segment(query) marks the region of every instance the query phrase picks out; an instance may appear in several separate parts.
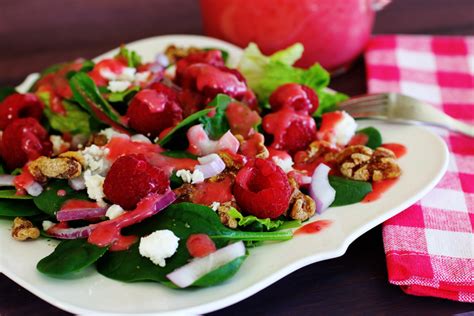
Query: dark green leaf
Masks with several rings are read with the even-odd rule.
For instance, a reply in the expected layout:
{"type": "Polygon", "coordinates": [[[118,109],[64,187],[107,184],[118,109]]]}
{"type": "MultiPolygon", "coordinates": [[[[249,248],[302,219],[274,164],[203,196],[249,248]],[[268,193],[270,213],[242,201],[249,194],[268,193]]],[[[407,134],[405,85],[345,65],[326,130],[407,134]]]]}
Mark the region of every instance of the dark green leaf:
{"type": "Polygon", "coordinates": [[[197,156],[186,151],[182,151],[176,150],[174,151],[172,150],[169,151],[161,152],[161,156],[162,155],[174,158],[182,158],[197,159],[197,156]]]}
{"type": "Polygon", "coordinates": [[[0,174],[5,174],[6,173],[5,170],[4,166],[0,163],[0,174]]]}
{"type": "Polygon", "coordinates": [[[42,213],[34,204],[31,200],[16,200],[0,199],[0,216],[11,217],[23,216],[24,217],[36,215],[42,213]]]}
{"type": "Polygon", "coordinates": [[[70,79],[69,83],[74,96],[74,100],[78,102],[86,111],[98,121],[102,122],[108,125],[113,125],[118,126],[122,129],[125,127],[123,126],[120,115],[102,96],[94,82],[86,73],[78,72],[70,79]]]}
{"type": "Polygon", "coordinates": [[[374,149],[381,146],[382,144],[382,137],[380,133],[376,128],[372,127],[368,127],[357,131],[357,133],[361,133],[366,135],[368,138],[368,140],[365,146],[369,147],[373,149],[374,149]]]}
{"type": "Polygon", "coordinates": [[[40,73],[42,77],[48,74],[54,73],[58,71],[60,69],[68,63],[59,63],[50,66],[42,71],[40,73]]]}
{"type": "Polygon", "coordinates": [[[170,187],[173,189],[175,189],[183,185],[183,183],[184,183],[182,179],[176,175],[176,171],[173,171],[173,172],[170,177],[170,187]]]}
{"type": "Polygon", "coordinates": [[[6,86],[7,87],[0,87],[0,102],[2,101],[8,96],[14,93],[16,93],[16,91],[14,87],[10,87],[6,86]]]}
{"type": "Polygon", "coordinates": [[[108,247],[101,247],[88,243],[86,239],[76,239],[74,240],[64,240],[56,247],[53,253],[39,261],[37,265],[38,271],[53,277],[66,277],[78,272],[89,266],[95,262],[107,251],[108,247]]]}
{"type": "Polygon", "coordinates": [[[82,65],[82,68],[79,70],[82,72],[87,72],[92,71],[95,65],[95,63],[91,60],[85,60],[82,65]]]}
{"type": "Polygon", "coordinates": [[[183,120],[177,125],[164,137],[158,141],[158,145],[162,146],[166,145],[173,137],[176,133],[182,129],[189,127],[195,123],[202,117],[208,114],[213,109],[207,108],[194,113],[187,117],[183,120]]]}
{"type": "Polygon", "coordinates": [[[21,174],[22,172],[22,168],[14,168],[16,169],[12,170],[10,174],[16,176],[21,174]]]}
{"type": "Polygon", "coordinates": [[[141,63],[141,57],[134,51],[127,49],[126,46],[121,46],[119,52],[116,56],[117,57],[121,57],[125,59],[127,61],[128,67],[134,67],[134,68],[140,65],[141,63]]]}
{"type": "Polygon", "coordinates": [[[85,191],[74,191],[67,183],[67,181],[61,180],[54,180],[49,184],[41,194],[33,199],[34,203],[40,210],[50,215],[55,216],[56,212],[60,210],[61,207],[64,202],[71,199],[75,199],[88,200],[88,197],[85,191]],[[57,195],[58,190],[63,190],[67,193],[64,195],[57,195]]]}
{"type": "Polygon", "coordinates": [[[122,92],[114,92],[109,94],[107,98],[109,102],[126,102],[126,101],[131,99],[140,89],[140,87],[136,86],[134,86],[122,92]]]}
{"type": "Polygon", "coordinates": [[[223,282],[229,279],[235,275],[246,258],[248,256],[241,256],[218,268],[208,273],[197,280],[191,286],[200,287],[206,287],[215,285],[223,282]]]}
{"type": "Polygon", "coordinates": [[[232,98],[224,94],[218,94],[209,104],[209,106],[215,107],[215,114],[211,117],[207,116],[202,116],[199,120],[203,125],[204,129],[210,138],[215,140],[219,138],[230,129],[230,128],[225,112],[228,105],[232,102],[232,98]]]}
{"type": "Polygon", "coordinates": [[[329,182],[332,187],[336,190],[336,196],[334,201],[330,206],[340,206],[352,204],[362,201],[365,196],[372,191],[372,187],[369,182],[357,181],[335,176],[329,176],[329,182]]]}
{"type": "Polygon", "coordinates": [[[18,195],[16,190],[0,190],[0,199],[7,199],[24,200],[28,200],[33,198],[32,196],[28,195],[18,195]]]}
{"type": "Polygon", "coordinates": [[[141,223],[125,230],[127,234],[145,236],[157,230],[166,229],[172,230],[176,236],[180,238],[178,250],[172,257],[166,260],[166,266],[162,267],[155,265],[147,258],[142,257],[138,252],[138,242],[128,250],[117,252],[110,252],[100,259],[97,266],[100,273],[108,277],[119,280],[129,282],[148,280],[157,281],[169,285],[169,281],[166,277],[167,274],[187,263],[190,257],[185,245],[187,239],[191,234],[202,233],[209,235],[219,248],[226,245],[231,240],[286,240],[292,238],[292,233],[288,231],[284,232],[245,232],[229,229],[221,223],[218,215],[208,207],[190,203],[180,203],[171,205],[165,210],[141,223]]]}
{"type": "Polygon", "coordinates": [[[91,132],[89,123],[90,115],[82,110],[78,105],[69,101],[65,100],[62,101],[62,106],[63,104],[65,110],[65,114],[60,114],[55,112],[51,110],[50,105],[50,92],[42,92],[38,93],[38,97],[42,100],[45,105],[44,113],[49,122],[50,126],[54,129],[62,133],[79,134],[83,134],[87,135],[91,132]]]}

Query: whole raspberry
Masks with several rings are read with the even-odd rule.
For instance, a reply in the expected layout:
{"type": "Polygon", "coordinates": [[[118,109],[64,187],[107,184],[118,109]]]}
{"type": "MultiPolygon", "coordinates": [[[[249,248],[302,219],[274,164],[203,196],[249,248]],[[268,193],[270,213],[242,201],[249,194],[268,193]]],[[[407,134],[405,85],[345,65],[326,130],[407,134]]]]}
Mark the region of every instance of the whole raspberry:
{"type": "Polygon", "coordinates": [[[319,99],[315,92],[310,88],[304,85],[293,83],[289,83],[281,86],[276,89],[270,96],[269,101],[273,111],[277,111],[283,108],[291,108],[298,112],[310,115],[316,111],[319,105],[319,99]]]}
{"type": "Polygon", "coordinates": [[[2,140],[2,153],[3,159],[10,170],[23,166],[27,162],[35,159],[42,155],[49,156],[52,154],[52,144],[49,139],[47,131],[42,127],[36,119],[32,118],[21,118],[15,120],[6,127],[3,133],[2,140]]]}
{"type": "Polygon", "coordinates": [[[197,52],[189,54],[188,56],[179,60],[176,64],[176,71],[175,80],[177,84],[181,85],[181,81],[183,77],[184,72],[190,65],[198,63],[208,64],[213,66],[220,67],[225,65],[222,55],[221,51],[217,50],[208,50],[210,51],[197,52]]]}
{"type": "Polygon", "coordinates": [[[316,125],[314,119],[307,115],[298,113],[293,110],[294,109],[284,108],[276,112],[266,115],[263,119],[263,128],[266,133],[273,135],[273,142],[271,146],[276,149],[289,151],[292,155],[296,151],[305,149],[312,141],[316,139],[316,125]]]}
{"type": "Polygon", "coordinates": [[[281,215],[288,209],[291,193],[291,188],[286,175],[281,168],[277,166],[274,162],[270,160],[257,159],[247,163],[237,174],[233,188],[233,193],[238,204],[244,211],[260,218],[276,218],[281,215]]]}
{"type": "Polygon", "coordinates": [[[161,169],[155,167],[145,160],[143,155],[132,154],[120,157],[112,165],[104,181],[104,193],[108,200],[115,204],[119,205],[123,208],[129,210],[134,209],[139,201],[144,197],[151,193],[164,194],[169,187],[169,179],[161,169]]]}
{"type": "Polygon", "coordinates": [[[31,117],[40,120],[42,115],[44,106],[36,95],[30,93],[24,94],[15,93],[5,98],[0,104],[0,129],[5,129],[7,125],[17,118],[22,118],[31,117]]]}
{"type": "Polygon", "coordinates": [[[129,105],[127,112],[130,127],[141,133],[154,137],[158,136],[161,131],[168,127],[176,125],[182,118],[182,109],[176,102],[172,100],[164,93],[149,89],[143,89],[134,96],[129,105]]]}

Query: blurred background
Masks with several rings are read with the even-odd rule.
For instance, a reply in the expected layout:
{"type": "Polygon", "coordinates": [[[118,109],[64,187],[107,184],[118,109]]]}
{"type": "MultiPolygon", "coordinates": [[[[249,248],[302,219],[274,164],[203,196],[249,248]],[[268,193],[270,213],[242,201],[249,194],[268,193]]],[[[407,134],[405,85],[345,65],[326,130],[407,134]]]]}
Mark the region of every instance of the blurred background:
{"type": "MultiPolygon", "coordinates": [[[[164,34],[203,34],[198,0],[96,0],[92,1],[80,0],[0,0],[0,85],[13,85],[19,83],[25,75],[42,69],[51,64],[79,57],[91,58],[121,44],[142,38],[164,34]]],[[[395,0],[378,14],[374,29],[374,33],[409,33],[470,35],[474,33],[472,26],[474,7],[474,0],[395,0]],[[472,6],[472,10],[465,9],[472,6]]],[[[355,66],[351,72],[361,71],[363,67],[360,62],[359,67],[355,66]]],[[[337,88],[337,79],[334,83],[337,88]]]]}

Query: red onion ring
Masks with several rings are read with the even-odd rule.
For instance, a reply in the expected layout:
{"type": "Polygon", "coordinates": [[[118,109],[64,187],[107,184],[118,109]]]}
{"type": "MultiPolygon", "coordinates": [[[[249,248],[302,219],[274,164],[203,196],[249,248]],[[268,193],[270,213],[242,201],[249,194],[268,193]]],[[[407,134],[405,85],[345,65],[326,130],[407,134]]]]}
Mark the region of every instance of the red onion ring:
{"type": "Polygon", "coordinates": [[[319,215],[328,208],[335,199],[336,191],[330,185],[328,178],[328,174],[330,170],[330,167],[324,164],[320,164],[314,171],[309,189],[309,193],[311,197],[315,200],[316,204],[316,211],[319,215]]]}

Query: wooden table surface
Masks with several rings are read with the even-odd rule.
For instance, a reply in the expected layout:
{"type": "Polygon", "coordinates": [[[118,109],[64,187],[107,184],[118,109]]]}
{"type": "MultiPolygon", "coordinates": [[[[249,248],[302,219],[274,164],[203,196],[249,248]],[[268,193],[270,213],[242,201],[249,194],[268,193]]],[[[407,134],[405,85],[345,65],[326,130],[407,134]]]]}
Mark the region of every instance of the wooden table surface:
{"type": "MultiPolygon", "coordinates": [[[[0,85],[16,85],[28,74],[42,69],[51,64],[72,59],[79,56],[90,58],[121,44],[141,38],[164,34],[202,34],[198,1],[188,0],[20,0],[0,0],[0,85]]],[[[399,288],[388,284],[380,225],[362,236],[351,245],[344,256],[310,265],[293,273],[255,295],[214,314],[266,314],[270,315],[355,314],[457,314],[474,310],[474,305],[432,298],[417,297],[404,294],[399,288]]],[[[375,26],[375,33],[440,34],[474,35],[474,0],[394,0],[392,4],[379,14],[375,26]]],[[[0,315],[62,315],[66,313],[37,298],[4,276],[0,274],[0,315]]],[[[352,95],[365,92],[364,62],[360,59],[348,73],[333,80],[332,87],[352,95]]]]}

